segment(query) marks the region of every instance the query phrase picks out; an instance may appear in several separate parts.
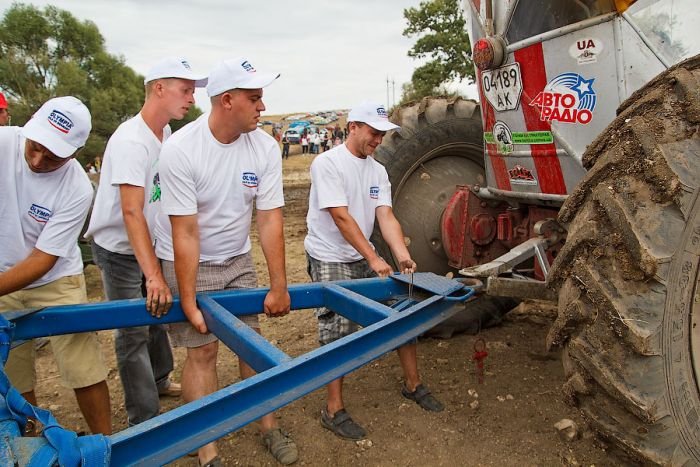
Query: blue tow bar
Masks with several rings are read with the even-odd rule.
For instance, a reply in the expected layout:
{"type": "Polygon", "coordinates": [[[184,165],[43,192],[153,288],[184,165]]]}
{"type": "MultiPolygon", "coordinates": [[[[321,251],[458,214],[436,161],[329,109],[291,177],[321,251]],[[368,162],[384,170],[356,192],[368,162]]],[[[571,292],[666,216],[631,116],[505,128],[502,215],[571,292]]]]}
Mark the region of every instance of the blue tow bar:
{"type": "MultiPolygon", "coordinates": [[[[257,371],[256,375],[111,436],[96,435],[78,438],[74,433],[59,426],[48,411],[31,406],[11,387],[2,367],[0,373],[0,465],[47,466],[58,462],[70,466],[114,465],[161,465],[179,458],[205,444],[222,437],[360,367],[420,335],[457,312],[456,302],[464,302],[474,294],[474,290],[456,281],[428,273],[416,273],[413,280],[416,291],[411,299],[406,298],[410,275],[395,275],[390,278],[316,283],[290,286],[291,308],[295,310],[325,306],[361,325],[362,329],[344,338],[292,359],[242,322],[237,316],[261,313],[267,289],[254,289],[198,294],[197,299],[209,329],[226,345],[257,371]],[[39,438],[20,437],[20,426],[24,426],[27,416],[37,417],[44,425],[44,436],[39,438]]],[[[177,298],[167,316],[157,319],[148,315],[142,299],[27,310],[5,313],[0,322],[0,355],[4,364],[10,346],[34,337],[186,321],[177,298]]]]}

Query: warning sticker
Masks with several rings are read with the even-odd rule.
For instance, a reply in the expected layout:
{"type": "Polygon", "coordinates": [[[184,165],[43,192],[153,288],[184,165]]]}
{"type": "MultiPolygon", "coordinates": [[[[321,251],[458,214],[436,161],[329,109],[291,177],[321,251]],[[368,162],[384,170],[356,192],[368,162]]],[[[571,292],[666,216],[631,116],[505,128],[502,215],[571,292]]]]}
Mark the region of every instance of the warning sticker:
{"type": "Polygon", "coordinates": [[[484,132],[484,141],[489,144],[496,144],[500,153],[507,154],[513,151],[513,145],[549,144],[553,144],[553,137],[550,131],[514,132],[503,122],[497,121],[494,125],[492,132],[484,132]]]}

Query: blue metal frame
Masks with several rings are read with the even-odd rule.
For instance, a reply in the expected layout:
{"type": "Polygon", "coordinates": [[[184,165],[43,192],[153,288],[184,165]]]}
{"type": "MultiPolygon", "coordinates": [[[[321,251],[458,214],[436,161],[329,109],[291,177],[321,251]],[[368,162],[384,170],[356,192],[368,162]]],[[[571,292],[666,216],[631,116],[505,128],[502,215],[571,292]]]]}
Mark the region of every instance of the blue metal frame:
{"type": "MultiPolygon", "coordinates": [[[[111,465],[156,465],[170,462],[267,414],[350,372],[413,339],[458,311],[454,301],[466,301],[474,291],[440,276],[417,275],[415,287],[424,291],[434,289],[435,280],[443,287],[448,281],[458,285],[444,290],[460,289],[460,296],[431,295],[419,302],[405,300],[407,284],[390,278],[306,284],[289,286],[293,310],[325,306],[364,326],[358,332],[293,359],[243,323],[237,316],[261,312],[267,289],[252,289],[199,294],[197,300],[208,327],[221,341],[245,360],[259,374],[109,437],[111,448],[111,465]],[[380,302],[405,298],[399,304],[400,312],[380,302]]],[[[144,300],[126,300],[114,302],[45,308],[39,312],[12,312],[13,342],[41,336],[183,321],[185,317],[177,299],[168,315],[160,319],[153,318],[145,311],[144,300]]],[[[0,420],[0,464],[6,465],[5,461],[25,466],[47,440],[18,437],[17,421],[0,420]]],[[[0,415],[5,401],[0,398],[0,415]]]]}

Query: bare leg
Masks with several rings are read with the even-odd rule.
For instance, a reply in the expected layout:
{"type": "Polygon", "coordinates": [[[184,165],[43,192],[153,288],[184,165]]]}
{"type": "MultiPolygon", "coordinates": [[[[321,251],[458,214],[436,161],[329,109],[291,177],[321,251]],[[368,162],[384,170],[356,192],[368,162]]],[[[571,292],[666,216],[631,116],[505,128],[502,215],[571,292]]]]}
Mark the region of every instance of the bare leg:
{"type": "MultiPolygon", "coordinates": [[[[265,415],[259,419],[260,429],[262,436],[262,440],[270,453],[280,464],[287,465],[293,463],[297,460],[298,452],[296,445],[287,435],[280,430],[275,416],[274,411],[265,415]]],[[[239,371],[242,379],[246,379],[255,375],[256,371],[239,357],[239,371]]],[[[253,328],[257,332],[260,334],[260,328],[253,328]]]]}
{"type": "Polygon", "coordinates": [[[338,411],[344,408],[344,405],[342,393],[342,387],[344,378],[342,377],[330,382],[327,386],[327,414],[331,417],[338,411]]]}
{"type": "MultiPolygon", "coordinates": [[[[278,428],[278,424],[275,417],[274,412],[265,415],[259,420],[261,432],[265,433],[274,428],[278,428]]],[[[246,379],[256,374],[254,370],[239,357],[239,368],[240,374],[242,379],[246,379]]]]}
{"type": "Polygon", "coordinates": [[[411,344],[407,344],[398,348],[397,350],[399,357],[400,363],[404,373],[404,378],[406,387],[409,391],[413,392],[420,383],[420,379],[417,366],[417,345],[413,343],[411,344]]]}
{"type": "Polygon", "coordinates": [[[109,435],[112,433],[110,400],[109,391],[106,381],[104,381],[86,387],[74,389],[77,401],[81,411],[92,433],[97,434],[109,435]]]}
{"type": "Polygon", "coordinates": [[[414,343],[404,345],[398,349],[399,358],[404,373],[405,387],[407,389],[402,389],[402,395],[407,398],[416,402],[423,409],[434,412],[439,412],[444,410],[444,405],[432,395],[428,389],[421,383],[417,367],[417,345],[414,343]]]}
{"type": "MultiPolygon", "coordinates": [[[[263,416],[259,421],[262,433],[265,433],[274,428],[279,428],[273,412],[263,416]]],[[[246,379],[256,374],[255,370],[253,369],[245,362],[239,357],[239,369],[240,375],[242,379],[246,379]]],[[[260,328],[252,328],[259,334],[261,334],[260,328]]]]}
{"type": "MultiPolygon", "coordinates": [[[[184,363],[181,380],[182,388],[182,395],[185,402],[190,402],[201,398],[218,390],[218,379],[216,367],[218,348],[218,341],[199,347],[187,349],[187,355],[184,363]]],[[[216,444],[213,442],[201,447],[198,451],[199,461],[203,465],[217,456],[217,451],[216,444]]]]}

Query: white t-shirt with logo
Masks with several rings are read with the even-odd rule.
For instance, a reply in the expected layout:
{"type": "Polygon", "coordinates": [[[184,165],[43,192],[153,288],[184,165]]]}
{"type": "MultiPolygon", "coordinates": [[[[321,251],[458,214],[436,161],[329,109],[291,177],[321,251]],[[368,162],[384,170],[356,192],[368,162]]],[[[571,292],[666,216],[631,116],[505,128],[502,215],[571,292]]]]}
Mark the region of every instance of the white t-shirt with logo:
{"type": "Polygon", "coordinates": [[[352,262],[362,259],[360,253],[344,239],[327,208],[347,206],[349,214],[353,217],[366,239],[370,238],[375,222],[376,208],[380,206],[391,206],[391,186],[385,168],[371,157],[361,158],[355,156],[342,144],[318,156],[311,165],[311,185],[307,223],[308,233],[304,242],[306,251],[315,259],[326,262],[352,262]]]}
{"type": "MultiPolygon", "coordinates": [[[[152,238],[156,219],[160,212],[158,208],[161,192],[158,170],[158,162],[161,149],[161,143],[139,114],[120,125],[108,141],[102,164],[100,181],[88,229],[85,235],[86,239],[92,237],[99,246],[114,253],[133,255],[133,250],[129,241],[123,218],[119,185],[126,184],[145,188],[144,213],[152,238]]],[[[171,135],[170,127],[166,125],[162,132],[164,141],[171,135]]]]}
{"type": "Polygon", "coordinates": [[[30,170],[25,159],[25,140],[19,127],[0,127],[0,272],[4,272],[23,260],[36,248],[45,253],[58,257],[56,264],[49,272],[25,288],[34,288],[67,276],[82,274],[83,266],[78,239],[92,201],[93,188],[84,170],[76,160],[71,160],[55,171],[47,173],[35,173],[30,170]]]}
{"type": "MultiPolygon", "coordinates": [[[[222,261],[248,252],[251,248],[249,236],[254,199],[257,210],[270,210],[284,206],[280,149],[276,141],[261,129],[243,134],[231,144],[223,144],[214,138],[208,126],[208,112],[175,133],[163,146],[160,161],[160,172],[163,197],[161,207],[165,215],[197,215],[200,240],[200,261],[222,261]]],[[[170,223],[159,216],[156,226],[156,253],[159,258],[173,261],[174,257],[170,223]]]]}

